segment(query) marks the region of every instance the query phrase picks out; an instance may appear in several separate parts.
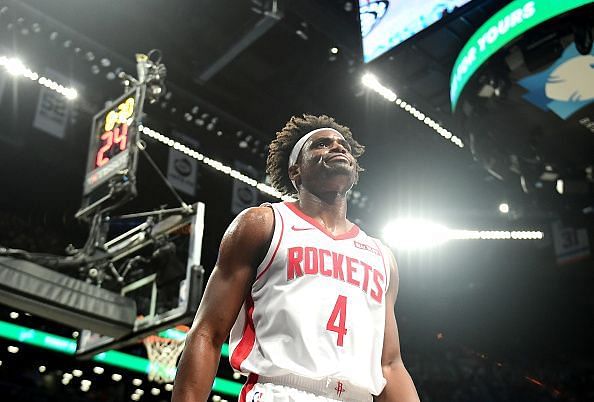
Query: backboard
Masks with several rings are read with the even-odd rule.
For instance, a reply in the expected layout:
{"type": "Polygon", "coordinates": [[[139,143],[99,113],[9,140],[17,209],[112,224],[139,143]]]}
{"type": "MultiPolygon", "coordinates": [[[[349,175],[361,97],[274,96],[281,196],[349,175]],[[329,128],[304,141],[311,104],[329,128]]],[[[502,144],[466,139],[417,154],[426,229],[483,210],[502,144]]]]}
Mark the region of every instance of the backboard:
{"type": "MultiPolygon", "coordinates": [[[[122,348],[129,345],[142,342],[145,337],[173,327],[191,322],[198,307],[202,295],[204,271],[200,264],[202,241],[204,226],[204,204],[198,203],[193,206],[193,214],[189,217],[170,220],[166,219],[152,229],[152,234],[171,233],[168,238],[176,238],[175,259],[165,260],[158,269],[144,270],[142,264],[135,265],[134,280],[122,287],[121,295],[135,299],[137,306],[137,316],[132,331],[120,337],[115,338],[87,330],[82,330],[77,341],[76,357],[89,358],[106,350],[122,348]],[[182,269],[181,260],[185,260],[185,275],[176,275],[176,268],[182,269]]],[[[106,242],[107,247],[117,248],[116,239],[106,242]]]]}

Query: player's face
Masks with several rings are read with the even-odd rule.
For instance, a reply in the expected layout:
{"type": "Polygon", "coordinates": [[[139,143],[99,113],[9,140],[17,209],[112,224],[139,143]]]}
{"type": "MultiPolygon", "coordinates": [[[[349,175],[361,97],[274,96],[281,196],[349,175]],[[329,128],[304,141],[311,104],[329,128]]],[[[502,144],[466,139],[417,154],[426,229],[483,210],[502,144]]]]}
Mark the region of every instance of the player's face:
{"type": "Polygon", "coordinates": [[[339,192],[344,187],[346,187],[345,191],[349,190],[355,181],[357,173],[356,161],[351,152],[351,148],[347,141],[341,136],[332,130],[323,130],[313,135],[306,143],[302,151],[300,167],[301,179],[304,184],[307,182],[321,184],[325,186],[340,187],[339,192]]]}

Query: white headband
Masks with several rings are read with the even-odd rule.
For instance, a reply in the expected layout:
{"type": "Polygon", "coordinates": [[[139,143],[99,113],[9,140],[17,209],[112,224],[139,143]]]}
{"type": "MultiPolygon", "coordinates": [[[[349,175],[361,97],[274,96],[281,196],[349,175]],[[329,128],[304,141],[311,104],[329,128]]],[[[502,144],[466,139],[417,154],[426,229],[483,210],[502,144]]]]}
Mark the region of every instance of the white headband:
{"type": "Polygon", "coordinates": [[[297,142],[294,146],[290,154],[289,159],[289,167],[295,164],[302,149],[306,141],[314,134],[323,130],[329,130],[333,131],[339,135],[344,139],[341,133],[336,130],[332,128],[318,128],[307,133],[301,138],[297,142]]]}
{"type": "MultiPolygon", "coordinates": [[[[306,141],[314,134],[323,130],[330,130],[338,134],[344,139],[343,135],[338,131],[332,128],[325,127],[323,128],[319,128],[311,131],[307,133],[297,141],[292,150],[289,157],[289,161],[288,166],[289,168],[295,164],[302,149],[306,141]]],[[[293,185],[297,191],[298,190],[297,186],[293,180],[292,181],[293,185]]]]}

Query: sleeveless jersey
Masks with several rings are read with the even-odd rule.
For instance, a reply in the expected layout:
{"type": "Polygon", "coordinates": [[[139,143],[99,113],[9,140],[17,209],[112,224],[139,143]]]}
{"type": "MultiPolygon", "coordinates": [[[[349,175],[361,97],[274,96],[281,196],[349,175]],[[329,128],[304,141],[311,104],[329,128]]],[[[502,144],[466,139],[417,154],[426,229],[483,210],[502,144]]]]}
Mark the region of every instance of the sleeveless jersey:
{"type": "Polygon", "coordinates": [[[380,242],[368,236],[356,226],[343,235],[334,236],[320,224],[290,203],[267,204],[274,210],[274,234],[266,256],[258,267],[255,280],[230,333],[230,364],[236,371],[270,377],[292,374],[311,379],[331,378],[346,381],[379,396],[386,382],[382,374],[381,359],[383,346],[385,319],[385,299],[389,281],[389,262],[385,260],[380,242]]]}

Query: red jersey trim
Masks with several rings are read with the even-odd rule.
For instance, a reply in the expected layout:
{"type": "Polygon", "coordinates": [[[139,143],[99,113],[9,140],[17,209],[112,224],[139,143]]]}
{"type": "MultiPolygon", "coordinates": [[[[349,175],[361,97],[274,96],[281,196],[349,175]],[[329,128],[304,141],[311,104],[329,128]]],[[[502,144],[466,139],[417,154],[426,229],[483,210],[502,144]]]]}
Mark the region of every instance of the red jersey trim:
{"type": "Polygon", "coordinates": [[[245,384],[243,386],[240,393],[239,400],[238,402],[247,402],[246,397],[247,399],[247,394],[251,391],[257,382],[259,376],[257,374],[251,373],[250,373],[245,384]]]}
{"type": "Polygon", "coordinates": [[[241,371],[241,365],[251,352],[255,341],[255,328],[253,318],[254,302],[251,295],[249,295],[246,300],[246,308],[245,310],[246,318],[242,337],[234,351],[230,359],[231,366],[236,370],[241,371]]]}
{"type": "Polygon", "coordinates": [[[317,221],[300,210],[296,205],[289,202],[284,202],[284,206],[285,205],[298,216],[319,230],[326,235],[334,240],[343,240],[350,239],[356,237],[359,233],[360,229],[357,225],[353,225],[353,227],[347,232],[339,235],[335,235],[330,232],[317,221]]]}
{"type": "MultiPolygon", "coordinates": [[[[277,213],[279,214],[274,214],[280,216],[281,226],[281,231],[279,239],[275,249],[268,263],[262,272],[258,275],[254,281],[255,282],[270,268],[275,258],[280,245],[281,244],[284,232],[284,221],[281,213],[277,213]]],[[[273,208],[272,206],[273,210],[274,212],[274,206],[273,208]]]]}

